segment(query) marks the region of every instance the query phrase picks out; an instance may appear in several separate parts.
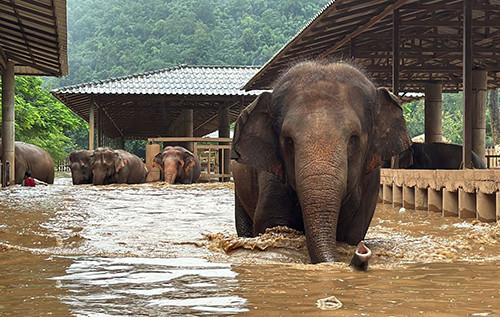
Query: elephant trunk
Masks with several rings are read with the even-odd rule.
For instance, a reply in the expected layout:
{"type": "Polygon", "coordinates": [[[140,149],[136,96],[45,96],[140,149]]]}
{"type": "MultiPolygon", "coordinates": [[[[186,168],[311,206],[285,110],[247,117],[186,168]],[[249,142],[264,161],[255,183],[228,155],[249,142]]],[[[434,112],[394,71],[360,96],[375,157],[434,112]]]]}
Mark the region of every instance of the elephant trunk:
{"type": "Polygon", "coordinates": [[[164,164],[164,170],[163,168],[165,181],[166,182],[170,184],[174,184],[178,175],[177,168],[177,163],[174,161],[166,161],[164,164]]]}
{"type": "Polygon", "coordinates": [[[330,153],[329,159],[320,161],[313,161],[310,159],[319,155],[312,153],[302,153],[296,157],[295,163],[296,167],[296,188],[302,209],[307,245],[312,263],[327,262],[331,262],[335,261],[334,250],[336,243],[336,236],[338,219],[344,194],[346,190],[347,176],[347,159],[343,156],[346,151],[338,148],[332,149],[332,145],[322,148],[330,153]]]}

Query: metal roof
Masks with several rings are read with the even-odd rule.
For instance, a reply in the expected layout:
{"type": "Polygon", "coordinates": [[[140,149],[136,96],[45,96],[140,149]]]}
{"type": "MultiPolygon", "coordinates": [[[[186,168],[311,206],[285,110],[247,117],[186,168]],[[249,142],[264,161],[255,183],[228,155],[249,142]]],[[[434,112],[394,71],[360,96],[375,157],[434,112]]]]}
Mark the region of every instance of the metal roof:
{"type": "Polygon", "coordinates": [[[180,66],[142,73],[121,77],[112,78],[104,80],[64,87],[53,90],[52,93],[57,96],[64,94],[132,94],[155,95],[198,95],[221,96],[231,95],[235,96],[250,95],[258,95],[259,91],[245,91],[240,88],[254,75],[259,68],[248,66],[212,66],[180,65],[180,66]]]}
{"type": "Polygon", "coordinates": [[[66,0],[1,0],[0,5],[0,59],[4,61],[9,60],[14,61],[14,70],[16,74],[27,75],[38,75],[61,76],[68,74],[67,42],[66,0]]]}
{"type": "Polygon", "coordinates": [[[107,137],[143,138],[169,136],[170,131],[175,125],[183,109],[193,109],[194,137],[203,136],[218,129],[218,111],[221,106],[229,108],[230,123],[235,121],[243,107],[247,105],[259,95],[261,91],[245,91],[240,88],[254,75],[259,67],[241,66],[205,66],[181,65],[176,67],[132,75],[59,88],[51,91],[54,95],[73,111],[87,121],[89,117],[89,110],[92,103],[101,111],[104,122],[103,132],[107,137]]]}
{"type": "MultiPolygon", "coordinates": [[[[392,44],[394,13],[397,9],[399,16],[398,22],[400,31],[400,91],[409,92],[422,92],[425,82],[431,80],[443,81],[444,91],[457,91],[461,89],[462,81],[462,21],[463,0],[338,0],[331,2],[264,65],[254,77],[245,85],[244,89],[271,89],[274,81],[287,69],[296,62],[309,59],[352,60],[366,72],[378,85],[390,87],[392,83],[392,44]]],[[[500,0],[473,0],[473,22],[474,62],[475,68],[489,70],[489,88],[500,87],[500,65],[498,58],[500,51],[500,0]]]]}

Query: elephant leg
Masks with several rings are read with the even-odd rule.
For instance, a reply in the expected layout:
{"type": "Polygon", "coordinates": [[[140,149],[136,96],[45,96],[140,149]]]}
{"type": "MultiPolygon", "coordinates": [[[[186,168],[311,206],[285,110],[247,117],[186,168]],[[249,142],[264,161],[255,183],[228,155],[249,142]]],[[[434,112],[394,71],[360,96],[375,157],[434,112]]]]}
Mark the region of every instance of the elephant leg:
{"type": "Polygon", "coordinates": [[[347,202],[342,208],[339,218],[337,230],[337,240],[354,246],[364,239],[365,236],[376,208],[378,193],[380,186],[380,174],[379,169],[377,169],[364,177],[364,181],[361,186],[360,192],[347,202]]]}
{"type": "Polygon", "coordinates": [[[238,236],[243,237],[253,237],[253,222],[241,203],[241,202],[236,191],[235,192],[235,221],[236,229],[238,236]]]}
{"type": "Polygon", "coordinates": [[[261,173],[259,176],[259,197],[254,217],[254,234],[257,235],[265,232],[266,229],[278,226],[285,226],[300,231],[304,231],[302,215],[297,198],[293,192],[289,189],[287,185],[283,184],[279,178],[272,174],[268,173],[261,173]]]}

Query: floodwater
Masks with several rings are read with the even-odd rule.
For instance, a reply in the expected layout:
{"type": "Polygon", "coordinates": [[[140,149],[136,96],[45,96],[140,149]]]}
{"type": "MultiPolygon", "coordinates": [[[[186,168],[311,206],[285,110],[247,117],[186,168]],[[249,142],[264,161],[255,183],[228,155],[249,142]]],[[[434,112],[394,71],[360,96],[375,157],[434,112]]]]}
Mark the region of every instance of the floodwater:
{"type": "Polygon", "coordinates": [[[15,187],[0,191],[0,316],[224,316],[228,315],[267,316],[500,316],[500,225],[442,217],[435,213],[408,211],[401,214],[390,207],[379,205],[366,239],[374,254],[368,272],[355,272],[347,265],[354,247],[338,245],[338,264],[309,265],[303,235],[284,228],[273,230],[256,239],[240,239],[234,236],[233,221],[233,191],[230,184],[168,185],[161,184],[94,186],[70,186],[70,179],[58,179],[56,185],[32,188],[15,187]],[[343,306],[317,305],[330,297],[343,306]]]}

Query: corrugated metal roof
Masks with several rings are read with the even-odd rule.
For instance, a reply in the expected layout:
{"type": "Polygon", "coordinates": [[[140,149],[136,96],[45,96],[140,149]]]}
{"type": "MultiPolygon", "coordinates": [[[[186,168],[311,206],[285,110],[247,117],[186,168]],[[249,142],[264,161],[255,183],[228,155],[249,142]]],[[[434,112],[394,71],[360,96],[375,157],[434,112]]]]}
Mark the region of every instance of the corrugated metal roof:
{"type": "Polygon", "coordinates": [[[111,95],[115,94],[172,95],[204,95],[223,96],[232,95],[236,96],[253,95],[258,95],[261,91],[251,91],[247,92],[242,89],[243,85],[256,73],[259,67],[243,66],[214,66],[180,65],[180,66],[115,78],[59,88],[52,91],[54,95],[75,94],[104,94],[111,95]]]}
{"type": "Polygon", "coordinates": [[[14,73],[24,75],[36,75],[61,76],[68,74],[67,47],[67,33],[66,0],[39,0],[35,1],[21,0],[12,0],[10,1],[0,1],[0,59],[14,61],[14,73]]]}

